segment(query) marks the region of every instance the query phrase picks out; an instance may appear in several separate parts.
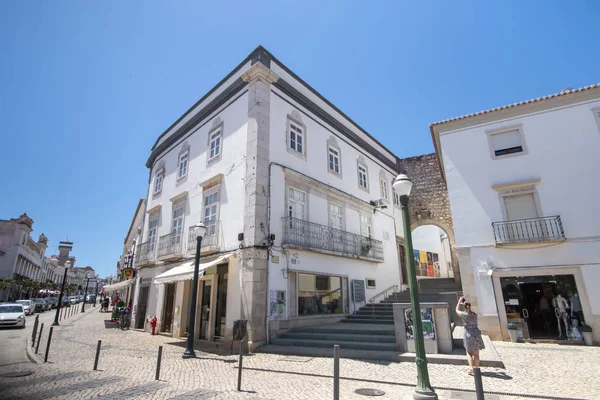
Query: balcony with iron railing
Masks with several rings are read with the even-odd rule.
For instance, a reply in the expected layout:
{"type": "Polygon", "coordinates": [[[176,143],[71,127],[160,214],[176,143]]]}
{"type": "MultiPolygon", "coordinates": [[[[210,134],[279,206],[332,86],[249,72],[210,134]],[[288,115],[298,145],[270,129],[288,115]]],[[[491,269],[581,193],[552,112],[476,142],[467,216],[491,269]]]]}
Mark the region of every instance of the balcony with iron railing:
{"type": "Polygon", "coordinates": [[[139,266],[145,265],[150,263],[155,260],[155,251],[156,245],[155,241],[147,241],[137,246],[135,257],[136,257],[135,264],[139,266]]]}
{"type": "MultiPolygon", "coordinates": [[[[220,222],[214,220],[212,221],[205,221],[206,231],[203,237],[201,245],[201,254],[206,254],[215,252],[219,251],[219,230],[220,222]]],[[[188,237],[188,243],[187,248],[188,254],[194,254],[196,250],[197,245],[197,241],[193,225],[189,230],[188,237]]]]}
{"type": "Polygon", "coordinates": [[[158,242],[158,251],[157,258],[162,260],[182,257],[182,236],[181,232],[174,232],[167,235],[161,236],[158,242]]]}
{"type": "Polygon", "coordinates": [[[525,243],[555,241],[565,240],[565,236],[560,216],[550,216],[548,217],[542,217],[516,220],[496,222],[492,223],[495,241],[497,245],[501,245],[525,243]]]}
{"type": "Polygon", "coordinates": [[[292,246],[297,248],[338,255],[351,258],[358,258],[381,262],[384,260],[383,253],[383,242],[378,240],[311,222],[291,217],[285,217],[282,219],[283,225],[283,240],[282,244],[292,246]]]}

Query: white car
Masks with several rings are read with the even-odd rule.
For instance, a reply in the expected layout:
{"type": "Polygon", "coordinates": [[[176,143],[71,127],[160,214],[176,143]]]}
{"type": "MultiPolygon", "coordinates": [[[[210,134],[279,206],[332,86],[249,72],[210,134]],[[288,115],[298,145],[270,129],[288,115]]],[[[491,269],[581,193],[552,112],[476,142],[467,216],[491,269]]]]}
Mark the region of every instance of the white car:
{"type": "Polygon", "coordinates": [[[24,309],[24,313],[27,315],[33,315],[35,312],[35,305],[33,301],[31,300],[17,300],[15,303],[22,305],[24,309]]]}
{"type": "Polygon", "coordinates": [[[26,321],[24,309],[24,305],[17,303],[2,303],[0,306],[0,327],[18,327],[22,329],[26,327],[26,321]]]}

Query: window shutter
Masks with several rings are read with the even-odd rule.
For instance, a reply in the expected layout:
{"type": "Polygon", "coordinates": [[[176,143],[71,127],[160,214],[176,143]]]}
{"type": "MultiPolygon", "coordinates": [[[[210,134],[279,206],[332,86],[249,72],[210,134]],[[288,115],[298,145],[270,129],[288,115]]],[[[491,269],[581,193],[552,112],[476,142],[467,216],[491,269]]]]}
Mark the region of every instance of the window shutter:
{"type": "Polygon", "coordinates": [[[492,139],[494,147],[494,150],[498,150],[507,149],[515,147],[522,146],[520,138],[519,130],[514,130],[493,135],[492,134],[492,139]]]}
{"type": "Polygon", "coordinates": [[[505,208],[507,214],[508,220],[514,220],[532,218],[537,218],[538,216],[537,209],[534,198],[533,194],[522,194],[524,195],[510,196],[504,197],[505,208]]]}

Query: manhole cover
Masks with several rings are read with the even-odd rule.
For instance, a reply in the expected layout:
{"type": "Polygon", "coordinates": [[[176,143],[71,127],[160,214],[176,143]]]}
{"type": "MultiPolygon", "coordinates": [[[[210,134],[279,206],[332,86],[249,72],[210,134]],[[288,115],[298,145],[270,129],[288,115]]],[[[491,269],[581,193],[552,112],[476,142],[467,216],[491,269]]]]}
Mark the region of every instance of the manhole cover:
{"type": "Polygon", "coordinates": [[[0,373],[0,377],[9,378],[13,378],[29,376],[29,375],[33,374],[33,371],[21,371],[19,372],[12,372],[1,374],[0,373]]]}
{"type": "Polygon", "coordinates": [[[355,393],[366,396],[382,396],[386,393],[384,391],[377,389],[366,388],[363,388],[355,390],[355,393]]]}

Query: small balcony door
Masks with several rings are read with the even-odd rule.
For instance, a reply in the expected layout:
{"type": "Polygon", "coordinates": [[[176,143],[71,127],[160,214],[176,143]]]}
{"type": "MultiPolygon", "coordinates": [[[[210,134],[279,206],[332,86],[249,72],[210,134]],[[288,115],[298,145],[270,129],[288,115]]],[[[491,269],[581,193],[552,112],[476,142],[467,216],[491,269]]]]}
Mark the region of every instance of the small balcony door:
{"type": "Polygon", "coordinates": [[[331,232],[332,248],[336,251],[344,251],[344,214],[344,210],[343,206],[333,203],[329,203],[329,225],[332,229],[331,232]]]}
{"type": "Polygon", "coordinates": [[[538,211],[533,193],[529,193],[503,197],[507,219],[509,221],[529,220],[518,223],[512,223],[507,226],[508,230],[507,235],[511,240],[517,240],[528,241],[534,239],[542,239],[545,235],[546,229],[542,221],[534,220],[540,216],[538,211]]]}

